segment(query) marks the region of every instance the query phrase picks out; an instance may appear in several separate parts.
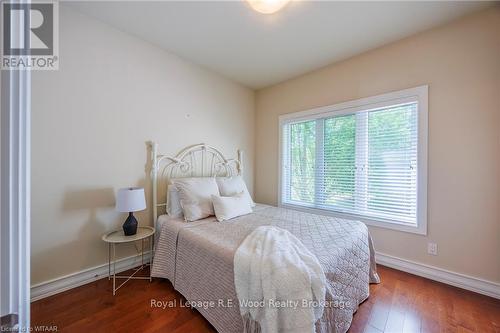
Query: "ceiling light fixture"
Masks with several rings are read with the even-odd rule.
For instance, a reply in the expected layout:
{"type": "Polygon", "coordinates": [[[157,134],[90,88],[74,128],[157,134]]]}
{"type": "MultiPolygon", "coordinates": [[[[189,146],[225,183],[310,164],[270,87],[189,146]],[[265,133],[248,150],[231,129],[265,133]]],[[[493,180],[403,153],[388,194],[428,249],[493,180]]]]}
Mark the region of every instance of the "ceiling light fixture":
{"type": "Polygon", "coordinates": [[[275,13],[287,5],[290,0],[247,0],[247,1],[252,8],[258,12],[265,14],[271,14],[275,13]]]}

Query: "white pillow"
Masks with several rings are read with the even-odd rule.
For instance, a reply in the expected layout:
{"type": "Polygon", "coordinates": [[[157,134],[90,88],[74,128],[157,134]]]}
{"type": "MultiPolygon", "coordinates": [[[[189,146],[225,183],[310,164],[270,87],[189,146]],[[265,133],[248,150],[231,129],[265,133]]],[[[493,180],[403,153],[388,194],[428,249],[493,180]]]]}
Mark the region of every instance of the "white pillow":
{"type": "Polygon", "coordinates": [[[170,217],[177,218],[182,218],[183,216],[183,212],[180,200],[179,193],[176,186],[174,185],[168,185],[167,202],[167,213],[170,217]]]}
{"type": "Polygon", "coordinates": [[[219,192],[217,184],[214,178],[202,177],[204,178],[180,178],[171,180],[173,185],[175,185],[179,193],[180,200],[185,220],[189,222],[198,220],[209,216],[214,215],[214,211],[211,196],[214,195],[219,195],[219,192]]]}
{"type": "Polygon", "coordinates": [[[234,196],[224,196],[212,195],[212,199],[216,217],[219,222],[227,220],[240,216],[252,213],[252,209],[244,192],[242,192],[234,196]]]}
{"type": "Polygon", "coordinates": [[[232,177],[220,177],[216,178],[217,184],[219,188],[220,194],[222,196],[231,197],[229,196],[234,196],[238,194],[243,192],[243,194],[246,199],[251,207],[256,206],[250,195],[246,185],[242,177],[240,176],[234,176],[232,177]]]}

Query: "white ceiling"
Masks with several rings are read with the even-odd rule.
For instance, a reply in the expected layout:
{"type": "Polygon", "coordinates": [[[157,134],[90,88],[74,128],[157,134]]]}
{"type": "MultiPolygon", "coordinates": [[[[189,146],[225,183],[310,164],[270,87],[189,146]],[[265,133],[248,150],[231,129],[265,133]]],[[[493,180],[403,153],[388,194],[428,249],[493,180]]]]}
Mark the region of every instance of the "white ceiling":
{"type": "Polygon", "coordinates": [[[252,10],[245,2],[235,1],[212,2],[208,1],[197,2],[189,1],[139,2],[113,1],[109,2],[73,2],[69,5],[80,11],[159,46],[186,59],[210,69],[251,88],[262,88],[285,80],[444,23],[470,12],[485,7],[487,3],[473,2],[331,2],[301,1],[293,2],[275,15],[263,15],[252,10]]]}

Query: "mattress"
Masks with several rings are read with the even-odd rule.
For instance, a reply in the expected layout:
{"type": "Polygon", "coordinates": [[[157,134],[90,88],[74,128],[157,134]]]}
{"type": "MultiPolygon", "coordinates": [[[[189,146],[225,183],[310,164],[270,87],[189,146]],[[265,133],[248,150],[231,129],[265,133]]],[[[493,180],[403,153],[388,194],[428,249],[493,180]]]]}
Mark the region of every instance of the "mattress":
{"type": "Polygon", "coordinates": [[[216,222],[213,218],[187,223],[178,219],[171,219],[162,225],[153,261],[152,276],[169,279],[177,290],[221,333],[244,332],[243,323],[240,313],[234,283],[233,259],[235,251],[248,234],[258,226],[270,225],[286,229],[299,238],[308,249],[316,255],[325,272],[327,280],[326,306],[322,317],[316,324],[316,332],[345,333],[350,326],[353,314],[361,303],[369,296],[369,283],[378,283],[379,279],[377,274],[372,243],[367,227],[361,222],[264,205],[257,205],[253,213],[223,222],[216,222]]]}

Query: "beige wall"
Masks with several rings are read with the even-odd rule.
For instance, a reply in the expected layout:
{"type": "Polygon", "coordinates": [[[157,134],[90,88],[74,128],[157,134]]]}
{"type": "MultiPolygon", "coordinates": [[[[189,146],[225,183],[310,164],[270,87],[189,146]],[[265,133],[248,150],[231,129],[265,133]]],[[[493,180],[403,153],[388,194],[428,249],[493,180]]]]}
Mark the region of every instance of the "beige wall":
{"type": "MultiPolygon", "coordinates": [[[[114,190],[131,185],[150,186],[146,181],[146,140],[158,141],[162,153],[175,153],[186,145],[203,142],[219,147],[227,156],[236,157],[237,147],[245,152],[245,176],[249,185],[253,185],[254,135],[254,92],[185,61],[154,46],[82,15],[61,4],[60,21],[60,71],[33,72],[32,107],[32,283],[35,284],[108,262],[107,248],[100,238],[102,233],[120,227],[126,216],[114,211],[114,190]]],[[[152,216],[150,210],[137,214],[141,224],[150,224],[152,216]]],[[[129,247],[119,250],[121,256],[131,255],[134,249],[129,247]]]]}
{"type": "Polygon", "coordinates": [[[383,253],[494,281],[500,281],[500,47],[500,6],[454,22],[446,26],[417,35],[257,92],[256,99],[256,201],[274,204],[277,202],[278,177],[278,116],[284,114],[426,84],[429,84],[428,231],[428,236],[423,236],[377,228],[370,228],[377,250],[383,253]],[[428,256],[426,250],[428,241],[438,242],[439,256],[428,256]]]}

